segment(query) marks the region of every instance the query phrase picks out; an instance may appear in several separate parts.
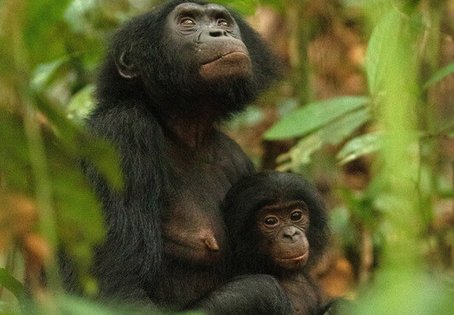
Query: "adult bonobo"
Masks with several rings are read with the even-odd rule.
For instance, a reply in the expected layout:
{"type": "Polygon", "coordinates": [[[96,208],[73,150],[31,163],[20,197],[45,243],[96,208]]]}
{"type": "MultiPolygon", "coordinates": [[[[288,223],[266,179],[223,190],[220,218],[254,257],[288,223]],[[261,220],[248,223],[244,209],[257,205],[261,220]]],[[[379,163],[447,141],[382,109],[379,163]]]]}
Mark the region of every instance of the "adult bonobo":
{"type": "MultiPolygon", "coordinates": [[[[108,227],[108,234],[104,244],[97,249],[93,271],[99,281],[100,295],[104,297],[144,302],[175,310],[185,309],[191,306],[202,308],[213,314],[285,314],[289,312],[290,303],[273,276],[253,275],[231,280],[225,273],[227,240],[220,206],[226,192],[238,179],[253,172],[253,166],[238,145],[217,129],[218,123],[241,110],[272,82],[276,74],[276,66],[272,55],[258,35],[236,14],[219,5],[196,0],[184,1],[177,0],[169,2],[156,10],[138,17],[126,24],[114,35],[108,55],[102,68],[97,87],[98,105],[87,122],[94,133],[109,140],[117,147],[120,153],[125,186],[121,192],[112,190],[92,165],[86,166],[87,172],[103,204],[108,227]]],[[[69,270],[66,274],[68,287],[74,287],[69,270]]]]}

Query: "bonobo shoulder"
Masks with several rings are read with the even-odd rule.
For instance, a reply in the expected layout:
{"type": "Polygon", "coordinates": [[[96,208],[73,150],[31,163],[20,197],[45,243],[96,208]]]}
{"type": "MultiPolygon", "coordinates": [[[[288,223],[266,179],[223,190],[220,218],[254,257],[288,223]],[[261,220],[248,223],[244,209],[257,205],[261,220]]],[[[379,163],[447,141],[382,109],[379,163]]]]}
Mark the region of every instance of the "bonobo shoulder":
{"type": "Polygon", "coordinates": [[[97,135],[106,138],[115,143],[127,142],[125,144],[129,146],[133,145],[135,140],[142,138],[147,140],[147,142],[156,137],[162,137],[162,131],[160,125],[149,111],[139,106],[132,106],[100,107],[96,108],[88,119],[87,123],[89,128],[97,135]],[[130,127],[134,125],[134,129],[130,127]]]}
{"type": "Polygon", "coordinates": [[[236,170],[240,174],[242,174],[242,176],[247,175],[254,173],[255,169],[254,165],[246,154],[242,149],[238,143],[222,132],[217,133],[218,142],[218,146],[217,151],[222,155],[223,159],[220,159],[227,161],[234,165],[229,169],[236,170]]]}

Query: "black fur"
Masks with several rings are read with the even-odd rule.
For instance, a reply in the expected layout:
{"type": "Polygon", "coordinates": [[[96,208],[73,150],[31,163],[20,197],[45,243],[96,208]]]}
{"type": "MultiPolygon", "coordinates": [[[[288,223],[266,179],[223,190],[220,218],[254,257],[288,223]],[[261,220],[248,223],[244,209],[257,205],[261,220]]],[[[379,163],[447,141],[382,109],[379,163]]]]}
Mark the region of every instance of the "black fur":
{"type": "Polygon", "coordinates": [[[261,273],[276,276],[279,282],[293,302],[294,310],[297,315],[313,315],[324,314],[323,300],[321,292],[310,276],[310,269],[324,251],[329,239],[329,232],[324,202],[314,187],[301,177],[294,174],[266,171],[243,178],[232,187],[227,194],[224,203],[224,217],[231,245],[232,254],[230,257],[232,261],[231,266],[233,275],[239,275],[255,273],[261,273]],[[258,216],[260,210],[267,206],[278,206],[295,201],[302,201],[307,205],[309,212],[309,228],[305,232],[309,245],[309,257],[306,265],[294,270],[287,270],[277,265],[271,258],[269,253],[261,250],[260,246],[264,246],[264,235],[259,231],[258,216]]]}
{"type": "MultiPolygon", "coordinates": [[[[101,297],[155,304],[179,310],[194,304],[214,314],[286,314],[289,304],[275,280],[267,275],[228,281],[227,285],[221,286],[227,279],[224,260],[211,266],[199,266],[195,262],[169,258],[164,253],[163,220],[173,220],[167,216],[170,208],[184,207],[181,213],[196,212],[211,217],[223,235],[224,230],[220,205],[228,189],[240,178],[253,172],[253,165],[237,144],[217,129],[217,123],[242,109],[272,83],[276,76],[276,64],[272,55],[258,35],[237,14],[232,13],[240,29],[243,41],[248,49],[252,64],[253,78],[204,83],[197,74],[197,65],[188,63],[181,56],[187,52],[176,49],[166,36],[165,25],[166,18],[175,6],[184,2],[206,3],[202,1],[174,0],[125,24],[114,36],[97,83],[98,105],[88,120],[88,125],[95,134],[110,141],[119,150],[124,179],[124,191],[113,191],[92,165],[86,165],[87,173],[103,205],[109,232],[104,244],[97,249],[93,271],[99,283],[101,297]],[[202,124],[204,132],[202,139],[193,146],[179,138],[173,127],[191,128],[195,124],[202,124]],[[136,76],[128,78],[119,74],[118,63],[122,53],[136,76]],[[242,313],[235,305],[235,296],[242,299],[242,313]],[[206,120],[204,115],[207,111],[211,113],[206,120]]],[[[66,279],[70,279],[70,272],[64,269],[66,279]]]]}
{"type": "Polygon", "coordinates": [[[306,234],[310,245],[310,254],[308,264],[310,265],[317,261],[327,245],[329,232],[324,202],[312,185],[301,177],[293,174],[270,171],[265,171],[244,178],[235,185],[228,193],[224,202],[224,216],[232,247],[235,252],[235,263],[238,267],[262,273],[270,273],[272,267],[268,265],[268,257],[257,257],[256,247],[259,242],[259,236],[255,228],[257,211],[265,205],[277,204],[292,200],[303,200],[308,206],[310,210],[310,227],[306,234]]]}

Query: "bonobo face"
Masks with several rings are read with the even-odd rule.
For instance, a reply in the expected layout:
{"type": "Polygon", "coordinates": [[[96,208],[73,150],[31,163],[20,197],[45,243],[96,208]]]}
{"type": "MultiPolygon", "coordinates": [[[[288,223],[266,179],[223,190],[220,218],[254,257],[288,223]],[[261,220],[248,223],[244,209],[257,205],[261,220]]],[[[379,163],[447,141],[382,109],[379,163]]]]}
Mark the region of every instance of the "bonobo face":
{"type": "Polygon", "coordinates": [[[214,4],[210,4],[202,5],[194,3],[182,3],[174,8],[167,18],[166,31],[168,35],[168,40],[172,42],[171,47],[176,47],[180,56],[183,60],[184,64],[198,69],[199,74],[202,79],[208,82],[214,82],[221,80],[236,78],[243,78],[252,76],[252,69],[251,62],[248,51],[242,40],[239,28],[233,17],[224,7],[214,4]]]}
{"type": "Polygon", "coordinates": [[[309,225],[309,212],[306,204],[302,201],[298,201],[285,204],[277,204],[265,207],[261,209],[257,218],[257,222],[262,241],[259,248],[264,255],[270,258],[273,264],[281,268],[292,270],[302,268],[306,263],[309,256],[309,244],[306,235],[309,225]]]}

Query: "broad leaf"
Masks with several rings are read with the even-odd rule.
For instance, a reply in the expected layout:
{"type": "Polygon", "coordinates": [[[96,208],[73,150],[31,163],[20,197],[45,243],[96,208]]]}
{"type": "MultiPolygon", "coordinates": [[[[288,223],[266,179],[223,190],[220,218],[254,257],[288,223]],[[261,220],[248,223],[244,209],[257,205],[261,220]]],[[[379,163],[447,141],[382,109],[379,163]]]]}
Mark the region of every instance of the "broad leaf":
{"type": "Polygon", "coordinates": [[[337,157],[340,161],[341,164],[344,164],[354,160],[362,156],[378,151],[381,147],[383,135],[381,132],[376,132],[363,135],[355,138],[348,142],[337,155],[337,157]]]}
{"type": "Polygon", "coordinates": [[[68,57],[64,57],[56,60],[52,62],[43,64],[39,64],[34,70],[32,76],[31,83],[31,87],[37,94],[43,91],[55,77],[61,67],[66,64],[69,59],[68,57]]]}
{"type": "Polygon", "coordinates": [[[371,116],[368,108],[360,108],[359,110],[349,113],[339,119],[332,122],[319,131],[323,140],[324,144],[328,144],[337,145],[351,136],[353,132],[370,120],[371,116]]]}
{"type": "Polygon", "coordinates": [[[400,29],[401,20],[400,13],[396,10],[391,10],[385,17],[384,16],[374,29],[369,40],[367,48],[365,63],[366,72],[367,76],[370,95],[374,96],[374,97],[378,95],[381,89],[382,80],[386,80],[384,70],[384,65],[388,65],[391,61],[388,51],[389,45],[388,41],[391,34],[396,30],[400,29]]]}
{"type": "Polygon", "coordinates": [[[438,82],[447,76],[451,74],[454,74],[454,63],[452,63],[446,66],[434,73],[424,86],[426,88],[427,88],[438,82]]]}
{"type": "Polygon", "coordinates": [[[277,140],[303,136],[326,125],[352,111],[363,107],[369,103],[369,98],[362,96],[347,96],[310,103],[303,107],[291,113],[284,117],[265,133],[264,138],[268,140],[277,140]]]}
{"type": "Polygon", "coordinates": [[[355,131],[370,119],[370,114],[369,110],[364,108],[354,112],[350,113],[302,139],[287,153],[278,157],[278,162],[283,162],[280,166],[280,170],[296,169],[300,166],[311,162],[311,157],[314,152],[320,149],[324,145],[329,144],[336,145],[343,141],[350,136],[355,131]]]}

